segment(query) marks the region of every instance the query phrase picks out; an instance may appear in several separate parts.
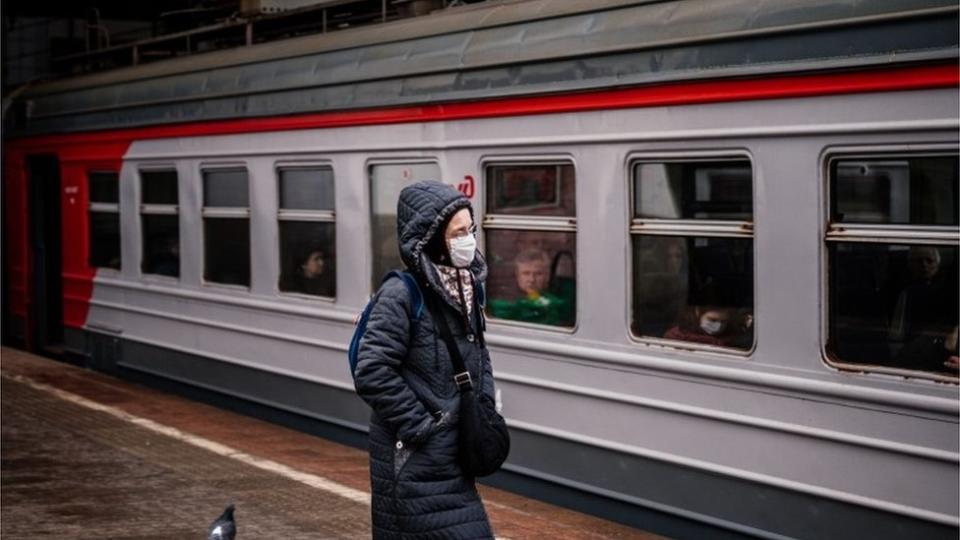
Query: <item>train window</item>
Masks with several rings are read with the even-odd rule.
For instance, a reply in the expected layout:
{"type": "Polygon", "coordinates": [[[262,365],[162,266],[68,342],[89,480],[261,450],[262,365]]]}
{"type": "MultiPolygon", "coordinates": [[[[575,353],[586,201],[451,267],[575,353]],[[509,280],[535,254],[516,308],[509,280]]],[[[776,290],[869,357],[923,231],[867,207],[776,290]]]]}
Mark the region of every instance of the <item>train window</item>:
{"type": "Polygon", "coordinates": [[[900,159],[849,159],[837,160],[832,164],[831,193],[833,200],[831,207],[831,221],[838,223],[860,223],[934,225],[958,225],[958,213],[957,158],[944,157],[905,157],[900,159]]]}
{"type": "Polygon", "coordinates": [[[741,166],[722,161],[718,162],[675,163],[639,163],[635,165],[634,182],[634,217],[641,218],[669,219],[736,220],[749,221],[752,217],[752,178],[749,162],[741,166]]]}
{"type": "Polygon", "coordinates": [[[371,283],[374,289],[378,287],[384,275],[391,269],[402,269],[403,265],[398,250],[396,223],[397,219],[396,210],[400,191],[406,186],[418,181],[429,180],[439,181],[441,177],[440,167],[434,163],[392,163],[371,165],[369,171],[371,182],[371,215],[372,269],[371,283]]]}
{"type": "Polygon", "coordinates": [[[170,170],[140,171],[141,189],[141,213],[143,256],[141,263],[141,271],[146,274],[152,274],[179,277],[180,271],[180,246],[177,177],[176,171],[170,170]]]}
{"type": "Polygon", "coordinates": [[[576,321],[576,236],[575,173],[572,165],[561,163],[487,165],[485,170],[487,209],[483,222],[486,252],[489,267],[487,309],[490,316],[501,319],[563,327],[573,327],[576,321]]]}
{"type": "Polygon", "coordinates": [[[279,171],[280,194],[280,208],[288,210],[305,210],[334,211],[334,184],[333,169],[327,165],[323,167],[286,168],[279,171]]]}
{"type": "Polygon", "coordinates": [[[212,170],[204,171],[204,207],[223,207],[244,208],[249,206],[249,193],[247,187],[248,179],[247,170],[238,168],[232,169],[212,170]]]}
{"type": "Polygon", "coordinates": [[[958,225],[958,156],[954,155],[923,155],[844,157],[832,160],[829,165],[830,221],[826,236],[829,266],[828,291],[828,331],[827,352],[832,361],[841,363],[907,370],[949,377],[958,375],[958,315],[960,311],[958,255],[960,232],[958,225]]]}
{"type": "Polygon", "coordinates": [[[632,280],[631,333],[642,338],[655,338],[744,350],[751,349],[754,340],[752,167],[749,161],[742,159],[717,159],[713,160],[690,160],[646,161],[633,163],[632,280]]]}
{"type": "Polygon", "coordinates": [[[240,168],[230,169],[213,169],[203,171],[204,189],[203,211],[205,256],[204,261],[204,278],[206,282],[250,286],[250,214],[247,170],[240,168]]]}
{"type": "Polygon", "coordinates": [[[119,175],[115,172],[90,172],[88,176],[89,194],[89,265],[93,267],[110,268],[119,270],[121,266],[120,243],[119,187],[119,175]]]}
{"type": "Polygon", "coordinates": [[[280,197],[279,222],[281,274],[278,287],[280,291],[330,297],[335,296],[335,228],[333,171],[331,167],[282,168],[278,173],[280,197]]]}

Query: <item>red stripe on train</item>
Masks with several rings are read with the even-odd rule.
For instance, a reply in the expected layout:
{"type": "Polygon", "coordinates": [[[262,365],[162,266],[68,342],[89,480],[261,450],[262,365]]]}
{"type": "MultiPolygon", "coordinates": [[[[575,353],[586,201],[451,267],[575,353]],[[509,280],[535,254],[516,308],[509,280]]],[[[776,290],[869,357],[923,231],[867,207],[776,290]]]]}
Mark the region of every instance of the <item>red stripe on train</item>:
{"type": "Polygon", "coordinates": [[[540,114],[579,112],[598,110],[727,102],[953,87],[960,85],[960,74],[957,63],[950,64],[808,75],[774,76],[765,78],[673,83],[628,89],[488,100],[484,101],[321,113],[292,116],[212,121],[110,131],[38,137],[24,140],[46,145],[81,141],[94,142],[122,139],[130,140],[190,136],[214,135],[338,127],[500,117],[540,114]]]}

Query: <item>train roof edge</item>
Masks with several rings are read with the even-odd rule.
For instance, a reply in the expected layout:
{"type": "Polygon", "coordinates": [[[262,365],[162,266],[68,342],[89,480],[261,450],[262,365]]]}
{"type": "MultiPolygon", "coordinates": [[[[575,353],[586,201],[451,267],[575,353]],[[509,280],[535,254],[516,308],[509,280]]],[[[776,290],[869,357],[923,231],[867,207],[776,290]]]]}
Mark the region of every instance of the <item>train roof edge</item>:
{"type": "Polygon", "coordinates": [[[885,2],[862,0],[716,0],[709,2],[652,2],[648,0],[602,0],[598,2],[564,2],[557,0],[528,0],[481,5],[410,20],[201,55],[46,83],[24,89],[12,102],[12,113],[3,118],[8,137],[126,128],[177,123],[300,114],[640,86],[682,80],[752,76],[830,69],[847,69],[915,62],[958,61],[960,7],[953,0],[896,0],[885,2]]]}

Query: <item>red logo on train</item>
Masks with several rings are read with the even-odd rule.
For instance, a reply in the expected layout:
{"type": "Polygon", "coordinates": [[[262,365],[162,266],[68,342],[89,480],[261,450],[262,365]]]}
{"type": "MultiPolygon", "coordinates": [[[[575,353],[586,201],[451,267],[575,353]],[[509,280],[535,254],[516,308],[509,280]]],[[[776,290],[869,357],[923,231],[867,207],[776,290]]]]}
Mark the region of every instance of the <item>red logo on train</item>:
{"type": "Polygon", "coordinates": [[[457,185],[457,189],[462,193],[468,198],[472,199],[474,195],[475,191],[475,181],[472,175],[467,175],[464,177],[464,181],[457,185]]]}

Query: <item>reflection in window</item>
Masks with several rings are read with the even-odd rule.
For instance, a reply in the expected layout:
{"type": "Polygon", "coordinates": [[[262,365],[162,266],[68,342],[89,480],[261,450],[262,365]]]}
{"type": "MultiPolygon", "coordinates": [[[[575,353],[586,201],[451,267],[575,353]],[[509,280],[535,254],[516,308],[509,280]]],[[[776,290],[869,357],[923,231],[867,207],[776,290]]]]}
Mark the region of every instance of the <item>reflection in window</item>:
{"type": "Polygon", "coordinates": [[[575,217],[574,171],[572,165],[556,164],[547,165],[527,165],[493,166],[487,168],[487,187],[488,201],[487,214],[551,216],[566,216],[575,217]]]}
{"type": "Polygon", "coordinates": [[[573,327],[576,321],[576,240],[574,170],[569,164],[531,164],[527,165],[495,165],[486,167],[487,212],[484,218],[485,244],[489,273],[487,284],[487,309],[490,317],[554,326],[573,327]]]}
{"type": "Polygon", "coordinates": [[[871,223],[933,225],[957,225],[960,196],[958,192],[958,159],[949,157],[906,157],[902,158],[845,159],[833,161],[831,171],[832,221],[848,223],[871,223]]]}
{"type": "Polygon", "coordinates": [[[633,166],[632,280],[631,330],[634,335],[721,347],[750,349],[754,338],[753,300],[752,171],[750,162],[745,160],[710,160],[712,161],[642,162],[633,166]],[[711,220],[707,227],[697,220],[711,220]]]}
{"type": "Polygon", "coordinates": [[[204,231],[204,281],[215,283],[249,286],[251,265],[250,242],[248,179],[246,169],[203,170],[204,188],[204,204],[203,209],[204,231]]]}
{"type": "Polygon", "coordinates": [[[142,273],[179,277],[180,247],[177,177],[176,171],[140,171],[142,200],[141,209],[142,237],[143,245],[141,267],[142,273]]]}
{"type": "Polygon", "coordinates": [[[278,213],[280,241],[280,272],[279,291],[329,297],[335,296],[336,273],[335,262],[335,229],[333,172],[331,167],[318,167],[287,168],[279,170],[280,208],[278,213]]]}
{"type": "Polygon", "coordinates": [[[397,203],[400,192],[404,187],[419,181],[431,180],[439,181],[441,177],[439,166],[434,163],[411,163],[407,164],[378,164],[370,167],[371,190],[371,227],[373,264],[371,282],[374,290],[378,288],[385,274],[392,269],[402,269],[404,266],[398,250],[398,238],[396,226],[397,218],[397,203]]]}
{"type": "Polygon", "coordinates": [[[119,214],[112,212],[90,211],[90,241],[89,264],[93,267],[110,268],[119,270],[121,268],[120,251],[119,214]]]}
{"type": "Polygon", "coordinates": [[[889,156],[837,159],[830,164],[831,223],[844,222],[844,227],[829,227],[826,238],[829,258],[829,334],[827,349],[833,359],[839,362],[904,369],[944,376],[958,376],[958,281],[958,245],[960,238],[957,216],[958,194],[957,156],[889,156]]]}
{"type": "Polygon", "coordinates": [[[119,270],[121,268],[119,212],[119,175],[115,172],[92,172],[88,174],[89,197],[89,265],[93,267],[110,268],[119,270]]]}
{"type": "Polygon", "coordinates": [[[635,165],[634,216],[640,218],[677,219],[750,220],[752,215],[752,175],[749,162],[689,162],[639,163],[635,165]]]}

